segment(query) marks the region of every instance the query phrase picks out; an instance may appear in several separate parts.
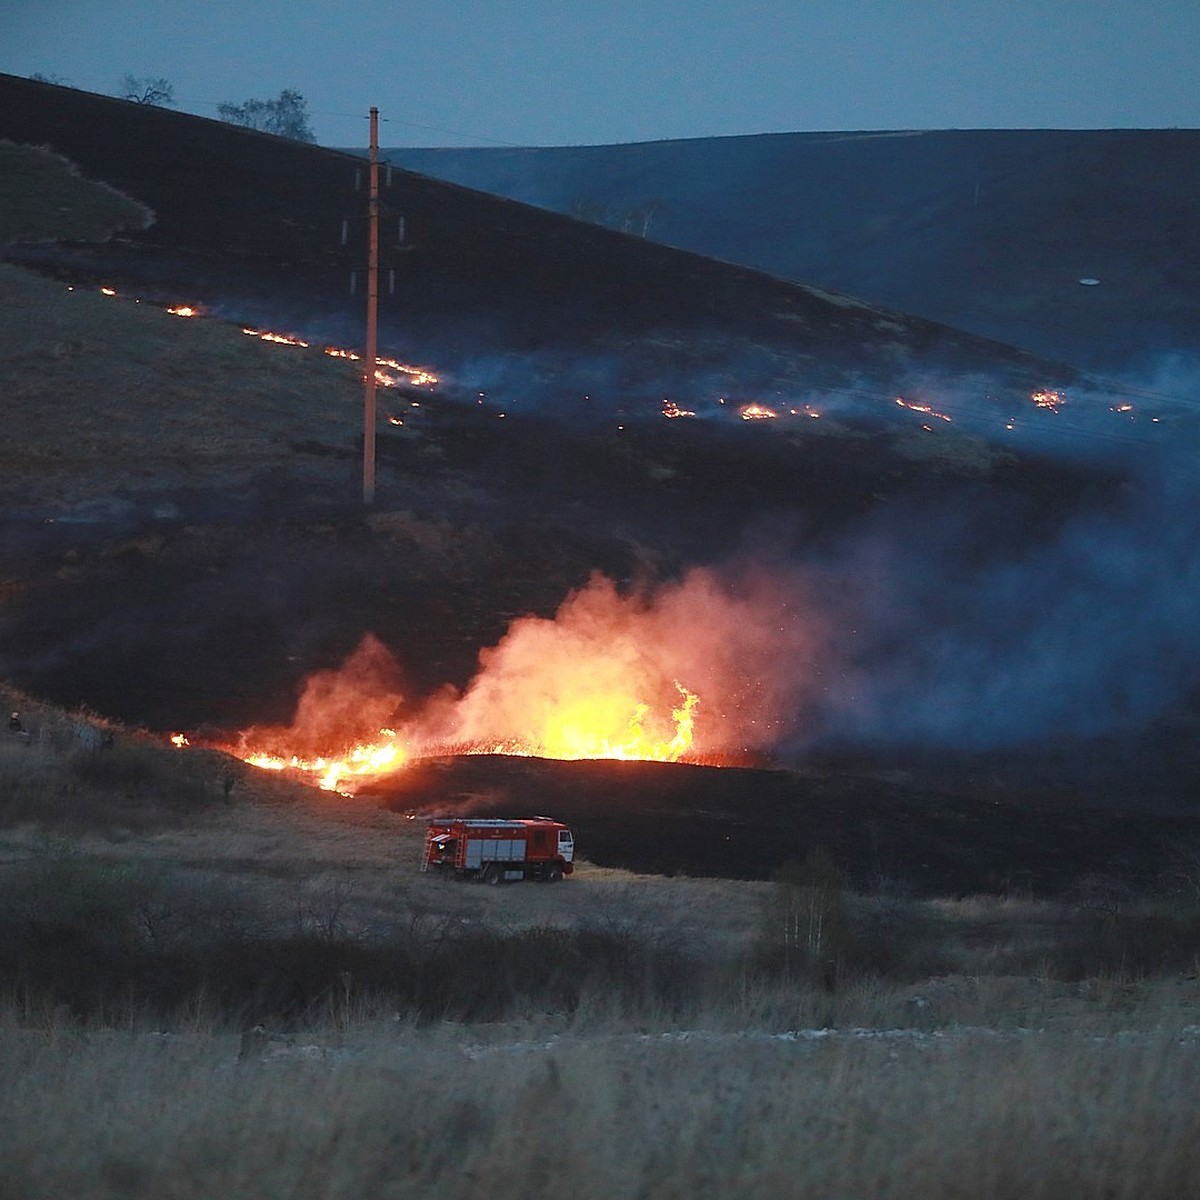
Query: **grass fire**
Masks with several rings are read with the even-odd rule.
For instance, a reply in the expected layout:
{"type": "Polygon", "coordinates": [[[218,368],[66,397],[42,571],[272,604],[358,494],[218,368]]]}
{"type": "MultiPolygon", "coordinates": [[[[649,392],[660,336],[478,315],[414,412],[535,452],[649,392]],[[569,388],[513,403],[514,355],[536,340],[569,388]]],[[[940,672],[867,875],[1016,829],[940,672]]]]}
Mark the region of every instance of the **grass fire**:
{"type": "Polygon", "coordinates": [[[380,639],[368,634],[340,666],[315,672],[305,682],[290,725],[247,728],[223,748],[256,767],[302,773],[327,790],[352,790],[364,781],[394,772],[414,758],[448,754],[498,754],[560,759],[603,759],[721,763],[762,751],[783,725],[782,696],[795,688],[778,655],[792,664],[807,645],[807,629],[784,594],[759,580],[732,585],[710,571],[694,570],[675,585],[621,593],[610,579],[598,575],[566,598],[553,618],[529,616],[515,620],[501,641],[480,653],[477,674],[461,689],[449,686],[415,704],[402,695],[402,665],[380,639]]]}
{"type": "MultiPolygon", "coordinates": [[[[1162,396],[1134,386],[1100,389],[1073,370],[864,303],[398,171],[393,200],[407,229],[382,322],[389,361],[356,353],[362,295],[348,314],[335,230],[355,198],[352,156],[51,84],[0,76],[0,126],[34,144],[73,139],[93,173],[143,201],[99,188],[107,217],[80,231],[82,175],[26,187],[39,237],[30,264],[0,263],[0,546],[0,1055],[1,1193],[31,1200],[525,1195],[640,1196],[1113,1197],[1164,1200],[1198,1194],[1200,1175],[1200,823],[1195,796],[1200,699],[1200,564],[1194,459],[1182,416],[1154,427],[1162,396]],[[375,501],[360,502],[364,382],[397,381],[381,406],[375,501]]],[[[896,279],[900,242],[937,255],[928,213],[967,214],[974,237],[1003,209],[1003,248],[1020,241],[1021,209],[995,203],[996,172],[947,173],[957,151],[894,169],[937,136],[821,138],[820,153],[884,152],[885,204],[857,216],[881,287],[896,279]],[[904,190],[919,192],[920,222],[887,219],[904,190]]],[[[1078,177],[1108,207],[1118,172],[1017,170],[1025,135],[1009,135],[1004,172],[1065,233],[1078,211],[1054,190],[1078,177]]],[[[705,178],[738,183],[726,227],[781,240],[755,179],[709,144],[705,178]]],[[[769,137],[772,168],[813,241],[853,254],[809,215],[819,189],[849,198],[820,168],[790,178],[769,137]]],[[[1128,209],[1116,225],[1093,207],[1080,228],[1114,232],[1090,306],[1116,291],[1128,209]]],[[[955,271],[975,284],[1010,257],[992,243],[955,271]]],[[[1154,152],[1156,179],[1200,160],[1186,131],[1172,131],[1187,155],[1154,152]]],[[[1181,281],[1189,222],[1157,211],[1181,281]]],[[[0,236],[19,171],[0,142],[0,236]]],[[[1120,338],[1117,309],[1087,312],[1093,329],[1120,338]]]]}

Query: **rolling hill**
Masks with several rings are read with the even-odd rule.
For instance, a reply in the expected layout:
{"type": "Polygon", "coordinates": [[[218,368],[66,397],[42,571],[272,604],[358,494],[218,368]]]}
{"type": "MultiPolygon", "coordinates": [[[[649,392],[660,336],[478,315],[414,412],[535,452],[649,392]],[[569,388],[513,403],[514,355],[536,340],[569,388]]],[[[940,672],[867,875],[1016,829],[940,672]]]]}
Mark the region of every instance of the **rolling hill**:
{"type": "MultiPolygon", "coordinates": [[[[384,302],[385,347],[440,376],[381,393],[377,503],[360,503],[360,368],[321,349],[356,345],[362,300],[345,286],[360,260],[362,160],[179,114],[0,76],[0,136],[46,144],[134,202],[124,231],[107,241],[14,241],[0,270],[0,371],[6,398],[0,603],[0,676],[35,695],[162,731],[181,727],[217,745],[253,724],[287,725],[305,691],[374,636],[392,655],[378,681],[410,723],[493,726],[480,697],[518,697],[518,713],[624,662],[668,709],[695,682],[697,736],[711,758],[745,763],[737,806],[755,805],[758,764],[793,767],[780,810],[830,796],[820,836],[845,847],[866,845],[835,822],[880,820],[898,795],[918,831],[902,841],[925,890],[1001,878],[1030,848],[1013,830],[1029,806],[1073,814],[1038,837],[1078,837],[1089,805],[1191,812],[1196,645],[1188,473],[1173,460],[1187,410],[1152,418],[1149,397],[1128,413],[1062,365],[934,323],[408,172],[392,173],[396,292],[384,302]],[[304,334],[308,347],[246,337],[246,324],[304,334]],[[1005,815],[977,826],[965,814],[999,802],[1005,815]],[[521,691],[553,659],[566,675],[521,691]],[[200,321],[170,313],[182,302],[206,307],[200,321]]],[[[1039,856],[1039,887],[1112,862],[1122,825],[1059,864],[1039,856]]],[[[686,810],[690,791],[667,765],[646,775],[648,814],[658,793],[686,810]]],[[[1137,876],[1149,878],[1164,825],[1138,826],[1137,876]]],[[[692,814],[700,847],[729,819],[729,800],[692,814]]],[[[782,820],[778,854],[804,853],[805,827],[782,820]]],[[[32,184],[48,209],[64,209],[58,182],[32,184]]]]}
{"type": "Polygon", "coordinates": [[[1194,316],[1200,297],[1200,213],[1200,130],[957,130],[780,134],[592,147],[389,150],[392,160],[415,171],[641,234],[653,240],[912,313],[1093,370],[1150,373],[1162,356],[1198,350],[1194,316]]]}
{"type": "MultiPolygon", "coordinates": [[[[658,412],[662,395],[713,405],[721,395],[781,396],[790,402],[865,390],[876,415],[887,416],[894,394],[938,378],[980,378],[1009,398],[1072,381],[1072,370],[933,322],[530,207],[405,171],[384,172],[384,268],[387,272],[380,329],[394,351],[431,360],[469,390],[497,391],[562,408],[658,412]]],[[[51,147],[79,165],[86,176],[109,183],[153,209],[157,221],[147,230],[102,247],[28,249],[22,258],[150,287],[190,288],[195,298],[245,321],[286,326],[311,336],[346,342],[361,330],[365,221],[365,170],[362,158],[262,135],[213,121],[10,76],[0,76],[0,138],[51,147]],[[358,269],[357,294],[350,295],[351,272],[358,269]]]]}

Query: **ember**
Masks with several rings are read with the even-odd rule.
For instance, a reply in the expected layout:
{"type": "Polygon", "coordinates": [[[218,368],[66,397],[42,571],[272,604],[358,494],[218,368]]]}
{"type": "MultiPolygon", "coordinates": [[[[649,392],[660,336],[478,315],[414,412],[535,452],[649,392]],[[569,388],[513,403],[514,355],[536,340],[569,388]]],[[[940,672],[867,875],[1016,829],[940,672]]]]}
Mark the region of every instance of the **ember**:
{"type": "Polygon", "coordinates": [[[1031,393],[1030,399],[1035,406],[1052,412],[1057,413],[1060,407],[1066,403],[1066,397],[1062,392],[1055,390],[1044,390],[1031,393]]]}
{"type": "Polygon", "coordinates": [[[935,410],[930,405],[914,403],[906,400],[901,397],[896,397],[896,404],[911,411],[939,419],[948,423],[952,423],[952,418],[945,414],[935,410]]]}
{"type": "Polygon", "coordinates": [[[756,402],[742,406],[739,410],[740,418],[745,421],[771,419],[777,418],[777,413],[772,409],[756,402]]]}
{"type": "Polygon", "coordinates": [[[685,409],[669,399],[664,398],[662,405],[662,415],[668,418],[679,418],[692,417],[696,416],[695,411],[685,409]]]}

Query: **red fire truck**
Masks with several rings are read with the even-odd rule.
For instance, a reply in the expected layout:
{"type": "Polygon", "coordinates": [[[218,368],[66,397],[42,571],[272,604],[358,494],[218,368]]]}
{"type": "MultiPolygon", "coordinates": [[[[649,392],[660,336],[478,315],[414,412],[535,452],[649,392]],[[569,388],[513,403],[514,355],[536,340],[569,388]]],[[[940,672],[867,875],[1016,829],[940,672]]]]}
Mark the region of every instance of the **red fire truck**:
{"type": "Polygon", "coordinates": [[[421,867],[422,871],[435,870],[449,877],[477,878],[491,885],[510,880],[531,879],[555,883],[573,872],[574,842],[571,829],[547,816],[523,819],[430,818],[421,867]]]}

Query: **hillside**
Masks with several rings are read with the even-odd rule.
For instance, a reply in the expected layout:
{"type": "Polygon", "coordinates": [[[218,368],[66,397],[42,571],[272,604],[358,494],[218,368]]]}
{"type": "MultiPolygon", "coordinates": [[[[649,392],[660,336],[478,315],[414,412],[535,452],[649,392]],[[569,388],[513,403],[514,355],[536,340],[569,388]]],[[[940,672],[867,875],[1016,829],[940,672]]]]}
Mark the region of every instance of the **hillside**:
{"type": "MultiPolygon", "coordinates": [[[[603,709],[616,720],[588,746],[625,736],[692,737],[689,769],[669,762],[628,792],[651,825],[665,803],[696,831],[689,857],[647,856],[641,836],[607,842],[609,859],[664,869],[729,870],[711,839],[760,804],[780,830],[768,859],[735,868],[758,876],[811,847],[818,830],[786,815],[825,797],[820,835],[866,877],[864,823],[888,830],[899,876],[927,891],[988,886],[1021,870],[1052,892],[1093,867],[1146,882],[1172,829],[1141,813],[1124,859],[1119,819],[1067,857],[1032,850],[1021,816],[1032,804],[1057,813],[1034,839],[1078,838],[1089,806],[1163,811],[1192,820],[1195,546],[1171,450],[1187,428],[1181,415],[1118,412],[1112,397],[1040,389],[1073,373],[995,343],[414,175],[396,174],[412,238],[386,328],[396,351],[440,378],[381,389],[377,503],[360,503],[360,368],[321,351],[356,346],[351,307],[324,287],[353,257],[308,235],[344,211],[355,159],[209,122],[26,81],[0,82],[13,99],[0,124],[78,151],[82,175],[118,189],[157,215],[146,230],[134,207],[123,232],[107,241],[12,244],[0,273],[0,373],[9,403],[4,444],[0,676],[35,696],[228,750],[251,728],[323,751],[302,712],[345,745],[389,725],[432,757],[505,744],[538,763],[558,714],[603,709]],[[956,388],[896,394],[901,380],[932,375],[956,388]],[[313,343],[247,337],[268,321],[313,343]],[[709,786],[729,794],[696,812],[689,797],[709,786]],[[774,392],[717,390],[731,378],[753,379],[774,392]],[[198,319],[169,309],[206,303],[198,319]],[[999,803],[994,821],[969,815],[999,803]]],[[[554,801],[572,786],[536,770],[511,794],[554,801]]],[[[603,844],[604,814],[579,812],[583,828],[603,844]]],[[[54,211],[63,181],[30,184],[54,211]]]]}
{"type": "Polygon", "coordinates": [[[868,300],[1095,370],[1151,373],[1164,355],[1197,352],[1194,313],[1200,297],[1200,218],[1200,130],[962,130],[783,134],[576,148],[389,149],[392,160],[415,171],[648,236],[652,240],[868,300]]]}
{"type": "MultiPolygon", "coordinates": [[[[393,353],[430,361],[469,392],[480,390],[576,413],[657,412],[663,395],[712,406],[721,395],[775,396],[791,402],[868,392],[868,406],[885,415],[895,394],[938,378],[987,380],[987,388],[1012,399],[1072,381],[1071,370],[930,322],[404,171],[384,172],[384,271],[394,270],[394,293],[385,282],[380,315],[382,337],[393,353]]],[[[218,122],[0,75],[0,138],[55,148],[93,178],[115,186],[155,211],[155,225],[103,247],[28,250],[21,257],[103,281],[191,290],[190,297],[243,320],[340,343],[360,337],[365,239],[365,165],[361,158],[250,132],[218,122]],[[348,289],[357,268],[357,296],[348,289]]]]}
{"type": "Polygon", "coordinates": [[[1087,392],[1066,369],[926,323],[409,175],[398,178],[412,217],[402,308],[390,307],[379,395],[378,491],[371,505],[360,496],[362,379],[356,306],[332,297],[353,257],[313,236],[337,215],[353,160],[119,102],[0,79],[0,119],[79,155],[0,145],[0,707],[0,1124],[0,1195],[33,1200],[346,1200],[384,1195],[625,1197],[843,1195],[944,1200],[1080,1195],[1166,1200],[1197,1194],[1200,893],[1199,517],[1187,405],[1087,392]],[[557,815],[576,835],[569,879],[483,883],[420,867],[429,813],[557,815]]]}

